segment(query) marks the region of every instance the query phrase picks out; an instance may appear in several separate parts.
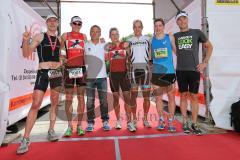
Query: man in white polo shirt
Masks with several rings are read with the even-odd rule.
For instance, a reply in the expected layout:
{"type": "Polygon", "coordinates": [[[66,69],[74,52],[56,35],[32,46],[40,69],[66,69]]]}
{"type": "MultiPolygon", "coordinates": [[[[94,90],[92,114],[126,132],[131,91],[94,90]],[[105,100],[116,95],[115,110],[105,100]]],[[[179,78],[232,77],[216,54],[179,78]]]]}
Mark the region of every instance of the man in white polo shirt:
{"type": "Polygon", "coordinates": [[[88,132],[92,132],[94,128],[94,124],[95,114],[94,110],[95,106],[95,89],[97,88],[100,104],[101,117],[103,124],[103,128],[105,131],[109,131],[110,127],[108,123],[109,117],[108,113],[107,92],[107,77],[105,61],[105,52],[104,48],[106,44],[107,43],[101,43],[100,40],[101,33],[101,29],[98,25],[93,25],[90,30],[90,34],[91,40],[85,44],[86,65],[87,67],[87,88],[86,92],[87,96],[87,110],[88,124],[86,130],[88,132]]]}

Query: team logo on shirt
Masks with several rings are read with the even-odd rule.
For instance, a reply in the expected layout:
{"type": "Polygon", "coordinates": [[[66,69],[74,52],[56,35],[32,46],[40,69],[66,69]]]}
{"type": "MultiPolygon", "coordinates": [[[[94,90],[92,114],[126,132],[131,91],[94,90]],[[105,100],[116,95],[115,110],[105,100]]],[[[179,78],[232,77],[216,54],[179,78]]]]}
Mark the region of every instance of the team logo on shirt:
{"type": "Polygon", "coordinates": [[[81,47],[85,45],[84,44],[83,40],[77,39],[73,39],[69,40],[67,45],[68,47],[68,49],[81,49],[84,47],[81,47]]]}
{"type": "Polygon", "coordinates": [[[184,37],[179,37],[178,40],[178,47],[180,50],[183,49],[191,49],[192,48],[193,40],[193,36],[182,36],[184,37]]]}
{"type": "Polygon", "coordinates": [[[123,58],[127,55],[126,54],[124,50],[116,50],[108,52],[110,53],[111,56],[112,54],[112,58],[110,59],[125,59],[123,58]]]}

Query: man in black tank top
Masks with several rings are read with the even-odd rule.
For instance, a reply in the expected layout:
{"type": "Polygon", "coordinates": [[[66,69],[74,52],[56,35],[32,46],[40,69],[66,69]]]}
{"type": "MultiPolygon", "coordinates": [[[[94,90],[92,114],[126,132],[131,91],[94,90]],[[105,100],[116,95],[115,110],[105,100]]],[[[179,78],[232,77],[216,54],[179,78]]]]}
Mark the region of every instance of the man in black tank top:
{"type": "Polygon", "coordinates": [[[17,154],[22,154],[28,151],[30,133],[33,126],[37,117],[37,114],[42,102],[49,83],[50,83],[50,97],[51,101],[50,118],[50,125],[48,133],[48,137],[49,141],[57,141],[58,139],[54,131],[54,126],[56,119],[57,106],[58,102],[59,95],[61,88],[62,80],[61,71],[57,68],[60,68],[60,60],[59,56],[60,50],[60,43],[59,39],[56,35],[57,28],[58,24],[58,18],[54,15],[49,15],[46,20],[47,29],[48,29],[46,33],[42,34],[37,34],[33,36],[31,43],[30,44],[31,35],[30,31],[28,31],[25,25],[25,31],[23,34],[23,44],[22,48],[24,57],[28,57],[37,49],[39,61],[39,66],[36,80],[33,94],[32,103],[30,110],[28,114],[25,128],[25,132],[23,138],[19,147],[17,150],[17,154]]]}

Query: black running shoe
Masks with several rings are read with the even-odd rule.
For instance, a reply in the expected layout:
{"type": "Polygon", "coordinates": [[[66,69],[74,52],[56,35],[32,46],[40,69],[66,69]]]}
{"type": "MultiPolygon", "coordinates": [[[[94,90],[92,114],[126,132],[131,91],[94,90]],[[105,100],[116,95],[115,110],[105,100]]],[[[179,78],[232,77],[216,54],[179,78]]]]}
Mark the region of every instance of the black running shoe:
{"type": "Polygon", "coordinates": [[[193,134],[198,135],[202,135],[203,134],[198,125],[193,123],[191,126],[193,134]]]}
{"type": "Polygon", "coordinates": [[[187,122],[183,123],[183,128],[182,128],[184,132],[184,133],[189,134],[190,132],[189,123],[186,121],[187,122]]]}

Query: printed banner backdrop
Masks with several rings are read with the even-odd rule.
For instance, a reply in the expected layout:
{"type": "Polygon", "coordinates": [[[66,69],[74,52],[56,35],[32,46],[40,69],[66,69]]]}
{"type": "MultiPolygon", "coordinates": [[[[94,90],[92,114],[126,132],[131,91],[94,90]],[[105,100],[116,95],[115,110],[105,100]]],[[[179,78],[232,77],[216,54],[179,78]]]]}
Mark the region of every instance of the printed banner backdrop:
{"type": "MultiPolygon", "coordinates": [[[[31,30],[32,35],[42,32],[45,27],[45,21],[30,7],[26,3],[21,0],[10,0],[1,4],[1,13],[1,21],[2,23],[0,31],[4,41],[0,43],[1,56],[0,60],[2,69],[0,71],[0,82],[10,87],[9,94],[1,105],[1,112],[0,110],[1,117],[7,115],[8,126],[18,121],[26,116],[29,110],[32,100],[32,95],[34,84],[36,77],[36,73],[38,65],[38,61],[37,54],[33,53],[29,58],[23,58],[21,49],[22,43],[22,35],[25,30],[25,26],[27,26],[28,30],[31,30]],[[2,110],[7,110],[7,112],[2,113],[2,110]]],[[[42,106],[44,106],[50,103],[49,92],[44,99],[42,106]]],[[[4,129],[7,126],[1,126],[1,135],[5,133],[4,129]]]]}
{"type": "MultiPolygon", "coordinates": [[[[194,1],[191,3],[184,9],[182,9],[188,13],[189,23],[189,28],[195,28],[201,29],[201,19],[202,15],[201,6],[201,1],[194,1]]],[[[204,96],[203,78],[201,78],[199,93],[199,115],[205,117],[206,108],[204,96]]],[[[166,33],[170,33],[171,34],[175,33],[179,31],[179,29],[176,23],[175,17],[173,17],[165,26],[166,33]]],[[[176,103],[179,107],[180,103],[180,99],[178,91],[176,94],[176,103]]],[[[200,45],[199,50],[199,59],[201,62],[202,58],[202,53],[201,49],[202,47],[200,45]]],[[[174,54],[174,63],[176,67],[176,57],[174,54]]],[[[190,110],[190,103],[188,103],[188,110],[190,110]]],[[[165,94],[164,99],[167,100],[167,96],[165,94]]]]}
{"type": "Polygon", "coordinates": [[[230,122],[230,110],[231,104],[239,100],[240,96],[240,70],[239,72],[240,65],[239,61],[240,57],[239,51],[240,51],[239,39],[240,35],[239,29],[240,23],[240,5],[218,5],[215,0],[210,0],[212,1],[208,1],[207,10],[207,15],[209,23],[209,33],[210,39],[214,47],[214,51],[210,63],[209,71],[212,84],[212,92],[214,97],[212,103],[211,101],[210,109],[217,128],[232,129],[230,122]]]}

